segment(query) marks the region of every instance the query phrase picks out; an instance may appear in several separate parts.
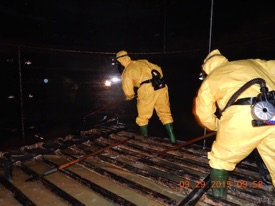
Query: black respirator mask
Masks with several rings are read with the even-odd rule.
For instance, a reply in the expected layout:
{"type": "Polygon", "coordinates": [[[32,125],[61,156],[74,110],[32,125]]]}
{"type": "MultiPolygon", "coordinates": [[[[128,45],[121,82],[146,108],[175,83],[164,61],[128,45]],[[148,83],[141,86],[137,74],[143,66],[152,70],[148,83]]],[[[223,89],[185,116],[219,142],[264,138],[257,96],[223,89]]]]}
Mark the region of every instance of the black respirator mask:
{"type": "MultiPolygon", "coordinates": [[[[203,67],[207,62],[208,61],[212,58],[216,56],[223,56],[220,54],[215,54],[207,58],[201,66],[202,69],[203,67]]],[[[203,81],[207,76],[207,74],[203,71],[201,72],[200,72],[199,76],[199,80],[203,81]]]]}
{"type": "Polygon", "coordinates": [[[201,72],[200,72],[199,76],[199,80],[203,81],[207,76],[207,74],[203,71],[201,72]]]}
{"type": "Polygon", "coordinates": [[[124,70],[124,66],[118,61],[116,59],[115,64],[115,65],[120,74],[122,74],[123,70],[124,70]]]}
{"type": "Polygon", "coordinates": [[[125,55],[122,55],[118,57],[116,57],[115,61],[116,59],[115,64],[116,65],[118,72],[119,70],[119,72],[121,75],[125,67],[117,60],[120,58],[126,56],[128,56],[128,54],[123,54],[125,55]]]}
{"type": "Polygon", "coordinates": [[[117,70],[121,75],[124,69],[124,66],[116,59],[118,58],[113,58],[112,60],[112,64],[113,68],[117,70]]]}

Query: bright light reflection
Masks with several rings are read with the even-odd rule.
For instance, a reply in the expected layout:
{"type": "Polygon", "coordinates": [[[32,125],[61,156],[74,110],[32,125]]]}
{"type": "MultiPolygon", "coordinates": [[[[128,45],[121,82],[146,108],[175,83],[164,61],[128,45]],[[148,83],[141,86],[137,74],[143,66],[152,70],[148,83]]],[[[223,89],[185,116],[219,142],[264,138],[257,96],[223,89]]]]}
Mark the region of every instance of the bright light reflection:
{"type": "Polygon", "coordinates": [[[117,77],[114,77],[110,80],[115,83],[115,82],[119,82],[121,80],[117,77]]]}
{"type": "Polygon", "coordinates": [[[106,80],[105,82],[105,86],[106,86],[110,87],[112,84],[113,83],[109,80],[106,80]]]}
{"type": "Polygon", "coordinates": [[[44,83],[48,83],[48,79],[44,79],[43,81],[44,83]]]}
{"type": "Polygon", "coordinates": [[[29,61],[27,61],[23,64],[30,65],[32,64],[32,62],[28,60],[29,61]]]}

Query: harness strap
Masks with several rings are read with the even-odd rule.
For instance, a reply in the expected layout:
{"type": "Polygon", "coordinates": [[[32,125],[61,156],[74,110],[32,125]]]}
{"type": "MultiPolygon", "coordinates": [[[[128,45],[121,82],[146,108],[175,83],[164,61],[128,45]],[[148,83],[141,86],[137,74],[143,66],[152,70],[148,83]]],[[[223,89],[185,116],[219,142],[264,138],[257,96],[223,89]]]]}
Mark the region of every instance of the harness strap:
{"type": "Polygon", "coordinates": [[[142,84],[148,83],[151,83],[151,79],[147,80],[146,80],[140,83],[140,87],[142,84]]]}
{"type": "Polygon", "coordinates": [[[256,97],[249,97],[247,98],[243,98],[239,99],[235,102],[231,105],[253,105],[255,103],[256,97]]]}

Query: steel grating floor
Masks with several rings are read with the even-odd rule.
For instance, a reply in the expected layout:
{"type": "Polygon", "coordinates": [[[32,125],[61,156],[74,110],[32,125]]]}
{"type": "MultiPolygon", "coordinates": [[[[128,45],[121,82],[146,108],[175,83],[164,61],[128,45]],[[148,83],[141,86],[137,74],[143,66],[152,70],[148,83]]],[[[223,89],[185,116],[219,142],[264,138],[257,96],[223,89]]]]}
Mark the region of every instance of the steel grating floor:
{"type": "MultiPolygon", "coordinates": [[[[230,184],[227,200],[217,199],[211,195],[211,191],[206,184],[210,183],[209,176],[210,169],[208,164],[207,155],[209,148],[202,149],[200,145],[190,142],[181,142],[173,147],[167,140],[156,137],[145,138],[137,134],[126,131],[118,125],[108,127],[99,126],[87,131],[81,131],[79,135],[69,135],[65,137],[22,147],[18,150],[6,151],[1,151],[0,186],[0,205],[10,206],[25,205],[41,205],[45,206],[80,205],[102,205],[106,206],[117,205],[127,206],[136,205],[140,206],[179,205],[275,205],[274,187],[262,184],[255,162],[247,160],[242,161],[230,175],[230,184]]],[[[216,135],[212,133],[208,135],[216,135]]]]}

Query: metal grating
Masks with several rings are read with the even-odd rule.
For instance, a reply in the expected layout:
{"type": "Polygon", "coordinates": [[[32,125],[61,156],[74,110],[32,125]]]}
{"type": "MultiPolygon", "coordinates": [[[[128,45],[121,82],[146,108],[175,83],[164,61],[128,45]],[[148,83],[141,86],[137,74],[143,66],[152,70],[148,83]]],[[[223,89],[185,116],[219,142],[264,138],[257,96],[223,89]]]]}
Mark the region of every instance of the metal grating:
{"type": "Polygon", "coordinates": [[[245,160],[240,163],[234,171],[230,173],[230,182],[232,186],[228,189],[228,200],[217,199],[211,195],[211,191],[206,184],[210,183],[209,176],[210,169],[208,164],[207,155],[209,148],[202,149],[202,147],[192,142],[183,142],[173,147],[167,140],[156,137],[145,138],[137,134],[125,131],[126,129],[117,125],[108,127],[99,126],[87,131],[81,131],[79,135],[69,135],[65,137],[22,147],[17,151],[2,151],[1,156],[2,165],[0,179],[0,205],[52,205],[75,205],[124,205],[148,205],[152,206],[165,205],[275,205],[273,187],[262,184],[258,169],[253,161],[245,160]]]}

